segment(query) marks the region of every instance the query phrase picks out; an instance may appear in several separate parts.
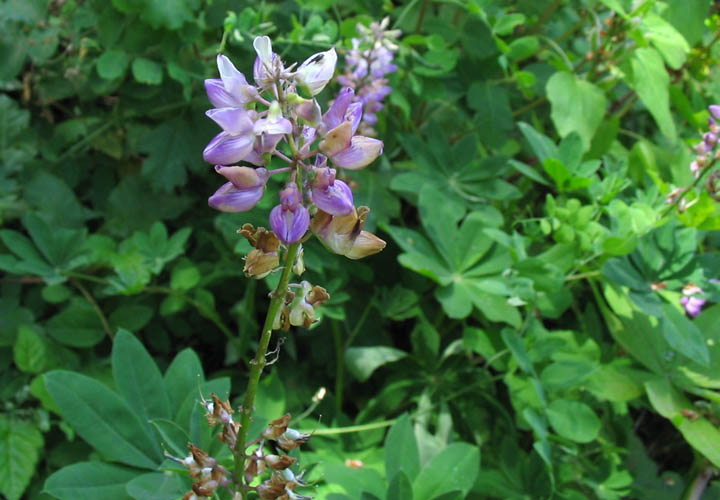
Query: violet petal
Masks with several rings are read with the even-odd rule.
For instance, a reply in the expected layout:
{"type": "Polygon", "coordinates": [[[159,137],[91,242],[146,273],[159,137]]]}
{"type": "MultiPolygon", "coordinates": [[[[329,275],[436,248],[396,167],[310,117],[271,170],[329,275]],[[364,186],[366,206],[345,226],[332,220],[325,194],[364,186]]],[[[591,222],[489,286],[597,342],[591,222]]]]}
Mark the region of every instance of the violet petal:
{"type": "Polygon", "coordinates": [[[208,200],[208,204],[215,209],[225,212],[243,212],[252,209],[262,197],[264,193],[264,184],[255,188],[245,189],[239,189],[230,182],[227,182],[216,191],[208,200]]]}
{"type": "Polygon", "coordinates": [[[254,141],[254,136],[247,135],[235,136],[231,136],[226,132],[222,132],[213,138],[203,151],[203,157],[206,162],[219,165],[228,165],[239,162],[245,158],[252,149],[254,141]]]}

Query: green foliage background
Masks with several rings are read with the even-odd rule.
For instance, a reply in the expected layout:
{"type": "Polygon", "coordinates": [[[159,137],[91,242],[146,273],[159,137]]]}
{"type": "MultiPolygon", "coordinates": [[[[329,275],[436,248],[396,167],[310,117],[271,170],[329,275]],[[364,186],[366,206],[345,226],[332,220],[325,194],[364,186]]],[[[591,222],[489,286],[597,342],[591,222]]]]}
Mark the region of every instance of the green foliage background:
{"type": "MultiPolygon", "coordinates": [[[[234,2],[229,0],[0,0],[0,398],[0,491],[7,499],[177,499],[189,488],[188,478],[163,457],[163,451],[184,456],[188,440],[208,448],[222,461],[231,458],[203,427],[198,398],[214,392],[239,402],[274,276],[255,282],[242,276],[242,258],[250,248],[234,231],[245,222],[264,225],[279,186],[275,185],[251,214],[218,214],[205,203],[220,183],[200,153],[217,130],[207,118],[203,79],[216,77],[215,55],[225,52],[247,76],[252,73],[252,37],[268,34],[285,61],[297,61],[334,45],[343,56],[359,24],[389,16],[391,25],[403,31],[387,105],[377,128],[386,153],[366,170],[352,173],[357,203],[372,207],[368,226],[389,242],[383,253],[358,262],[327,254],[316,241],[306,244],[307,279],[328,289],[332,297],[314,328],[284,333],[280,359],[263,378],[254,424],[258,429],[286,411],[301,415],[321,386],[329,393],[298,426],[318,431],[300,458],[318,498],[332,499],[689,499],[697,479],[720,466],[720,305],[718,236],[720,208],[699,182],[684,197],[689,206],[682,214],[666,208],[669,191],[694,184],[689,165],[708,118],[707,105],[720,102],[719,6],[709,0],[668,1],[650,0],[467,0],[234,2]],[[710,303],[696,320],[687,317],[678,302],[687,283],[699,285],[710,303]]],[[[702,499],[720,496],[720,487],[711,483],[702,499]]],[[[330,101],[336,86],[319,96],[330,101]]]]}

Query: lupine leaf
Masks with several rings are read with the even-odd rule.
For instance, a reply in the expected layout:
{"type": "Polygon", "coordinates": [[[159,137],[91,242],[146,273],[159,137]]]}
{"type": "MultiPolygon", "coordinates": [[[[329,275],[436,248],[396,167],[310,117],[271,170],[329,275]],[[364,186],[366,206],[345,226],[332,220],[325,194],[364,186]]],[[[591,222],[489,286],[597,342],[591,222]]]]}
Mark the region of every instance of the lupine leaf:
{"type": "Polygon", "coordinates": [[[30,480],[35,472],[35,467],[38,460],[38,452],[43,446],[43,439],[42,435],[34,424],[16,419],[5,414],[0,414],[0,493],[6,496],[8,500],[19,500],[28,485],[30,480]]]}
{"type": "Polygon", "coordinates": [[[126,492],[126,485],[129,481],[138,476],[138,471],[116,465],[99,462],[79,462],[65,467],[53,473],[45,482],[45,492],[60,500],[128,500],[129,496],[126,492]]]}

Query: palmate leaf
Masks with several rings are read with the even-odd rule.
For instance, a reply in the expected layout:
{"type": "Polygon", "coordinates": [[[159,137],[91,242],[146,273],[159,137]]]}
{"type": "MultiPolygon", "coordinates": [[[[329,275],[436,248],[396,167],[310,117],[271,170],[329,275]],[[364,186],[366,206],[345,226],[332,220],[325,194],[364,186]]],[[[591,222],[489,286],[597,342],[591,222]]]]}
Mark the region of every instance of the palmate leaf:
{"type": "Polygon", "coordinates": [[[126,483],[138,476],[139,471],[116,465],[99,462],[80,462],[65,467],[52,474],[45,482],[45,492],[60,500],[96,500],[100,498],[104,500],[127,500],[126,483]]]}
{"type": "Polygon", "coordinates": [[[398,257],[402,265],[434,280],[441,286],[436,292],[436,297],[441,303],[446,313],[453,318],[465,318],[477,307],[490,319],[516,325],[520,319],[516,309],[507,303],[506,296],[511,293],[501,273],[512,266],[512,259],[509,252],[494,243],[483,230],[489,227],[498,227],[502,222],[502,217],[496,210],[489,208],[471,213],[457,226],[462,216],[455,213],[447,204],[444,196],[432,187],[427,186],[418,194],[422,224],[431,239],[432,243],[419,233],[409,229],[390,226],[386,229],[405,252],[398,257]]]}

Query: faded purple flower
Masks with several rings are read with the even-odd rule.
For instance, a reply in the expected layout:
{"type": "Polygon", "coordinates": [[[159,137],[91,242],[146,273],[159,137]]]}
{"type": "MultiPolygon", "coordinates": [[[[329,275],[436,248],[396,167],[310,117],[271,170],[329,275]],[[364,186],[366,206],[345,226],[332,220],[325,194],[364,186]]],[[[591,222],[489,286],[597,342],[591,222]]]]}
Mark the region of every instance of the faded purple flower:
{"type": "Polygon", "coordinates": [[[265,185],[269,177],[268,171],[263,168],[255,169],[244,167],[216,165],[215,170],[229,181],[216,191],[208,200],[210,206],[223,212],[243,212],[252,209],[264,195],[265,185]]]}
{"type": "Polygon", "coordinates": [[[284,243],[289,245],[298,241],[304,236],[308,229],[310,221],[309,211],[301,203],[301,198],[299,190],[294,182],[290,182],[279,194],[281,203],[272,209],[269,217],[271,227],[280,240],[284,243]]]}

